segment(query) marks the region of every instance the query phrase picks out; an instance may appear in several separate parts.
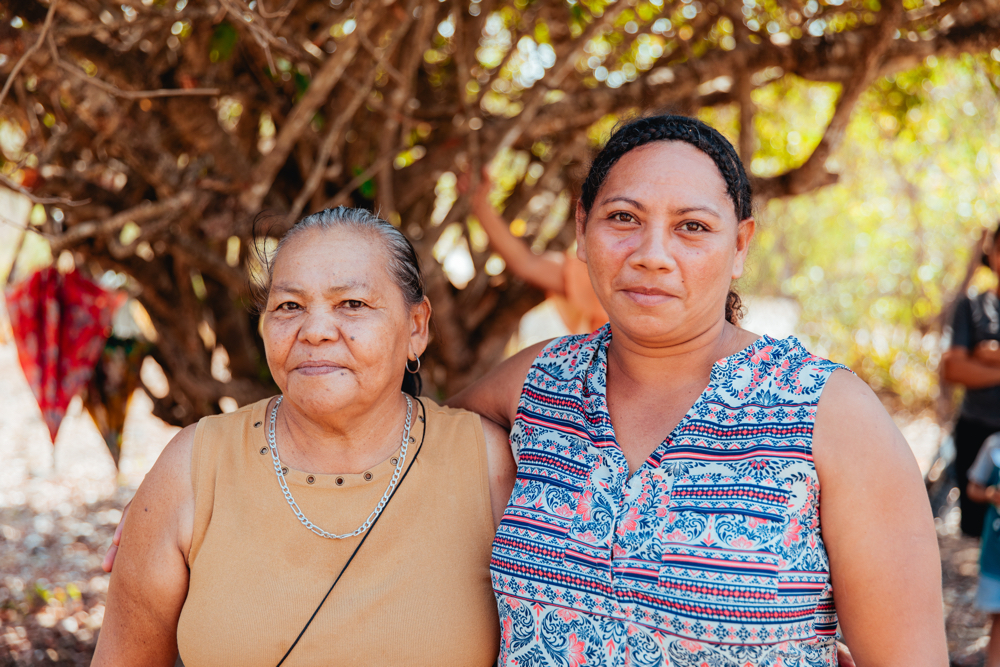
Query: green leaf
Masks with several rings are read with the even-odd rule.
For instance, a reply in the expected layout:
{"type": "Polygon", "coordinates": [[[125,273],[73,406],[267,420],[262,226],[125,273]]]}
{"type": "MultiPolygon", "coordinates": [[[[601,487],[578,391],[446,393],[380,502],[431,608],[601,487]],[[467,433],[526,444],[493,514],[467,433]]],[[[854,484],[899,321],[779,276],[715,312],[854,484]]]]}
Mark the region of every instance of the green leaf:
{"type": "Polygon", "coordinates": [[[210,43],[210,60],[213,62],[225,61],[231,56],[237,42],[238,36],[234,27],[227,21],[222,21],[214,30],[210,43]]]}

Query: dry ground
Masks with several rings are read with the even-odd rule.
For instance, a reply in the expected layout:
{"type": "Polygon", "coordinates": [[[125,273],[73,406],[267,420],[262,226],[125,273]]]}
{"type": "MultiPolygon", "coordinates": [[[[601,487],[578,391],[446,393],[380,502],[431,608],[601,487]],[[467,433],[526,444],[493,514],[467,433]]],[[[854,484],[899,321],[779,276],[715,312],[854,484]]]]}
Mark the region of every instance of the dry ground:
{"type": "MultiPolygon", "coordinates": [[[[88,665],[102,623],[108,578],[99,567],[123,507],[175,430],[150,415],[151,403],[141,391],[134,396],[126,426],[121,471],[117,473],[100,436],[78,400],[73,402],[53,449],[37,407],[18,366],[13,344],[0,344],[0,493],[0,666],[53,664],[88,665]]],[[[976,582],[978,549],[976,541],[957,536],[957,515],[953,511],[939,526],[949,647],[956,665],[980,665],[988,618],[971,607],[976,582]]],[[[904,430],[926,471],[938,433],[935,425],[919,420],[909,422],[904,430]]]]}

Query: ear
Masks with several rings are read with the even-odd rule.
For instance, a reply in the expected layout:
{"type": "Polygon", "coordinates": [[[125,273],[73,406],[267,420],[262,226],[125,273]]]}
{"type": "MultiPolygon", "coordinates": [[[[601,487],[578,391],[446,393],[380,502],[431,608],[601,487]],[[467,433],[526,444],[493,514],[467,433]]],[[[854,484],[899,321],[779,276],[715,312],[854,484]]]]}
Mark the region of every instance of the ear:
{"type": "Polygon", "coordinates": [[[587,218],[587,214],[583,206],[582,202],[578,200],[575,213],[575,219],[577,248],[576,253],[579,260],[586,263],[586,247],[585,234],[587,218]]]}
{"type": "Polygon", "coordinates": [[[427,297],[424,297],[423,301],[410,309],[410,334],[409,353],[418,358],[426,350],[429,340],[429,323],[431,316],[431,306],[427,297]]]}
{"type": "Polygon", "coordinates": [[[739,222],[738,227],[736,251],[733,267],[732,279],[737,279],[742,276],[746,259],[752,238],[755,232],[756,223],[754,217],[749,217],[739,222]]]}

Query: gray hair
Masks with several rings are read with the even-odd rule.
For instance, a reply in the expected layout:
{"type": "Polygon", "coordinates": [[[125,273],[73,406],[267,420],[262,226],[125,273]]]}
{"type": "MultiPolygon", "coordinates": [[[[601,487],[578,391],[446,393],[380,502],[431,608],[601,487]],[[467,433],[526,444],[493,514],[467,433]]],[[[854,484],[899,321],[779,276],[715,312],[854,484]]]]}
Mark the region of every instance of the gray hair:
{"type": "MultiPolygon", "coordinates": [[[[262,245],[255,243],[253,247],[263,271],[250,276],[252,300],[259,314],[265,310],[271,287],[275,260],[288,242],[296,236],[309,230],[327,231],[339,228],[346,228],[378,237],[382,242],[388,254],[387,270],[402,294],[405,303],[412,308],[425,300],[423,280],[415,250],[407,238],[394,226],[365,209],[340,206],[312,214],[295,223],[282,237],[273,252],[268,253],[262,245]]],[[[406,366],[400,390],[415,397],[421,393],[422,384],[421,377],[406,366]]]]}
{"type": "Polygon", "coordinates": [[[413,307],[425,299],[423,280],[415,250],[410,242],[397,228],[366,209],[341,206],[312,214],[295,223],[283,236],[273,252],[268,253],[257,245],[257,255],[264,273],[251,279],[253,300],[260,313],[265,309],[273,278],[273,267],[276,259],[286,244],[301,233],[312,230],[325,231],[340,228],[346,228],[376,236],[382,241],[389,257],[387,270],[402,294],[406,305],[413,307]]]}

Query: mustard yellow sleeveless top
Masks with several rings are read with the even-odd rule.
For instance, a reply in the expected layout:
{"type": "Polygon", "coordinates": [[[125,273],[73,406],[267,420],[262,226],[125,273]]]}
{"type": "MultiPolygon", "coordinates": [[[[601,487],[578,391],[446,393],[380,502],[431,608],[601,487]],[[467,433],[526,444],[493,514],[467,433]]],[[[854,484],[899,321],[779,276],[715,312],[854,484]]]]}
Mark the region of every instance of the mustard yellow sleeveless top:
{"type": "MultiPolygon", "coordinates": [[[[426,411],[426,436],[418,458],[342,578],[284,665],[290,667],[321,665],[492,665],[499,651],[499,624],[489,571],[493,529],[483,428],[478,415],[442,407],[422,396],[426,411]]],[[[229,414],[204,418],[197,426],[192,461],[195,507],[189,590],[179,621],[178,644],[184,667],[274,667],[290,647],[363,536],[338,541],[313,534],[298,521],[281,492],[266,441],[267,399],[229,414]]],[[[304,514],[323,529],[340,534],[355,530],[376,506],[390,479],[396,455],[362,474],[318,475],[289,469],[286,475],[287,485],[304,514]]],[[[425,426],[420,405],[415,402],[408,459],[416,452],[425,426]]]]}

